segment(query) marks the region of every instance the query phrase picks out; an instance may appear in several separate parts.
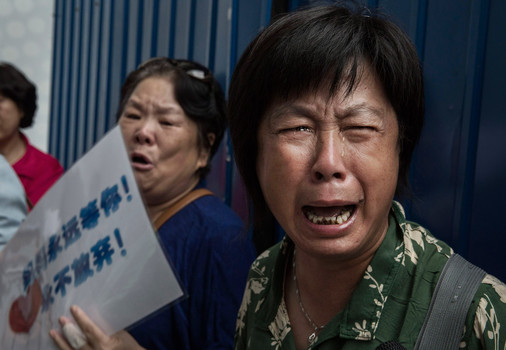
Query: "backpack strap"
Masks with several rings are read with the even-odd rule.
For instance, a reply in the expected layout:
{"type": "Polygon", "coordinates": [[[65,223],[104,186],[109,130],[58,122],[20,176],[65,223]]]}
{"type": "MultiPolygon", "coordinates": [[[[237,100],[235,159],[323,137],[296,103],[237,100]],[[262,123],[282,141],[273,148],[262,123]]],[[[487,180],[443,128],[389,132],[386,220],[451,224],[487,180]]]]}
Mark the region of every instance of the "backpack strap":
{"type": "Polygon", "coordinates": [[[425,321],[420,332],[414,349],[418,350],[441,349],[447,350],[459,348],[459,344],[462,337],[465,320],[469,307],[476,292],[486,274],[482,269],[472,264],[456,253],[450,257],[442,271],[434,292],[425,321]]]}
{"type": "Polygon", "coordinates": [[[155,221],[154,225],[157,230],[171,217],[180,210],[187,205],[193,201],[203,196],[210,195],[215,195],[207,189],[203,188],[199,188],[192,191],[188,193],[180,199],[170,207],[165,210],[155,221]]]}

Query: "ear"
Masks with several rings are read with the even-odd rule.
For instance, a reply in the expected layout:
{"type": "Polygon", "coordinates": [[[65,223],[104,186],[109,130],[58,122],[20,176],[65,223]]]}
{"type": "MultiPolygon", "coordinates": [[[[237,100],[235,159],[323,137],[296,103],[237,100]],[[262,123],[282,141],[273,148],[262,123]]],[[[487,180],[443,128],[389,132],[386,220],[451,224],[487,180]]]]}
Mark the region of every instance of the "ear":
{"type": "Polygon", "coordinates": [[[214,133],[208,133],[208,135],[207,136],[210,147],[212,147],[214,144],[216,137],[214,133]]]}
{"type": "Polygon", "coordinates": [[[209,143],[209,147],[201,149],[200,154],[198,165],[198,168],[202,168],[206,166],[207,166],[210,156],[211,149],[214,144],[216,137],[214,133],[209,133],[208,132],[207,137],[209,143]]]}

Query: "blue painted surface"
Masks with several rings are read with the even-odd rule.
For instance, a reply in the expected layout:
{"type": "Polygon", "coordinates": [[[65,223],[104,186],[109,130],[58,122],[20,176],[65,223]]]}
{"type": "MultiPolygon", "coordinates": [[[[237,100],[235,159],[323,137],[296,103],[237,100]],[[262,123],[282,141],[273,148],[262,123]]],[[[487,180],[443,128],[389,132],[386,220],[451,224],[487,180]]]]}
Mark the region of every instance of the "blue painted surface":
{"type": "Polygon", "coordinates": [[[506,2],[498,0],[491,0],[490,5],[485,54],[483,65],[483,89],[481,97],[480,121],[477,150],[475,177],[472,201],[472,213],[468,241],[469,250],[468,255],[469,259],[486,267],[489,272],[506,281],[506,260],[504,252],[506,245],[506,235],[504,222],[506,207],[504,199],[506,195],[506,113],[504,107],[506,92],[504,87],[506,80],[506,41],[504,37],[506,30],[506,2]]]}
{"type": "MultiPolygon", "coordinates": [[[[506,259],[502,253],[506,240],[501,219],[506,207],[502,199],[506,194],[506,118],[504,110],[506,71],[506,41],[502,38],[506,30],[506,3],[502,0],[452,0],[440,1],[418,0],[362,0],[364,4],[381,9],[406,31],[416,45],[424,70],[427,108],[425,129],[413,159],[411,174],[414,197],[405,203],[408,217],[426,226],[439,238],[449,243],[458,252],[501,279],[506,281],[506,259]]],[[[55,0],[55,22],[50,136],[49,149],[67,168],[96,142],[114,125],[120,87],[127,73],[147,57],[162,55],[193,59],[209,66],[226,91],[237,59],[251,39],[268,23],[273,0],[163,0],[123,0],[113,1],[55,0]]],[[[230,142],[226,137],[213,162],[213,170],[208,179],[208,185],[244,218],[247,214],[245,193],[235,168],[230,142]]],[[[313,4],[313,0],[288,0],[289,8],[313,4]]]]}

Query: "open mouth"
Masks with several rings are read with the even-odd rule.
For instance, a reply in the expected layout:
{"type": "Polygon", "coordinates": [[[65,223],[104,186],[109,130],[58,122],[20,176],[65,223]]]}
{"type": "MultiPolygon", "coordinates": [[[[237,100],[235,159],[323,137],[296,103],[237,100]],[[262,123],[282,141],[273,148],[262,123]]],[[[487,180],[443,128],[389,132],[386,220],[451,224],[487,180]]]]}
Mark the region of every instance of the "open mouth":
{"type": "Polygon", "coordinates": [[[133,156],[132,159],[132,163],[141,164],[148,164],[148,163],[147,159],[141,156],[133,156]]]}
{"type": "Polygon", "coordinates": [[[354,205],[347,205],[349,206],[335,207],[327,207],[323,208],[319,207],[304,206],[302,209],[304,214],[308,220],[315,224],[322,225],[339,225],[345,223],[352,215],[355,210],[356,206],[354,205]]]}
{"type": "Polygon", "coordinates": [[[141,154],[133,154],[131,157],[131,161],[133,165],[146,165],[151,164],[150,160],[148,158],[141,154]]]}

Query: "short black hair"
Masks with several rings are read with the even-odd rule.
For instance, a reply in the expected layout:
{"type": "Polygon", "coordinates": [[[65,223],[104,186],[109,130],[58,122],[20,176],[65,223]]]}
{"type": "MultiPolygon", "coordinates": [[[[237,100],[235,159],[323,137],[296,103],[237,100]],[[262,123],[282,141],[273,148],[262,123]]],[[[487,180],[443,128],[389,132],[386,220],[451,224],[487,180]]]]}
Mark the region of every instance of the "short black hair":
{"type": "Polygon", "coordinates": [[[121,89],[121,95],[116,117],[118,121],[131,95],[140,82],[151,77],[165,77],[174,84],[174,90],[175,98],[187,116],[198,125],[198,138],[200,147],[211,150],[207,165],[196,172],[201,180],[210,172],[210,161],[218,149],[227,127],[226,103],[223,91],[219,83],[213,76],[208,68],[196,62],[184,59],[173,59],[165,57],[155,57],[147,60],[140,64],[138,68],[129,73],[121,89]],[[216,136],[214,142],[211,146],[208,137],[208,133],[212,133],[216,136]]]}
{"type": "Polygon", "coordinates": [[[12,100],[23,113],[23,118],[21,119],[19,127],[24,128],[31,126],[33,123],[35,112],[37,108],[37,95],[36,86],[29,80],[26,77],[22,72],[13,65],[5,62],[0,62],[0,94],[12,100]]]}
{"type": "Polygon", "coordinates": [[[257,132],[265,113],[273,103],[297,98],[308,92],[315,92],[322,88],[329,88],[329,98],[343,87],[350,94],[360,80],[365,64],[370,67],[380,82],[396,114],[399,127],[399,144],[400,148],[398,181],[396,195],[403,194],[408,188],[408,174],[412,154],[421,134],[425,110],[422,69],[415,47],[405,33],[391,21],[380,15],[360,6],[325,5],[300,10],[283,15],[260,33],[248,46],[238,62],[232,77],[229,90],[229,125],[236,163],[254,205],[255,222],[262,222],[267,214],[272,216],[265,202],[256,173],[256,164],[258,147],[257,132]]]}

